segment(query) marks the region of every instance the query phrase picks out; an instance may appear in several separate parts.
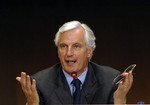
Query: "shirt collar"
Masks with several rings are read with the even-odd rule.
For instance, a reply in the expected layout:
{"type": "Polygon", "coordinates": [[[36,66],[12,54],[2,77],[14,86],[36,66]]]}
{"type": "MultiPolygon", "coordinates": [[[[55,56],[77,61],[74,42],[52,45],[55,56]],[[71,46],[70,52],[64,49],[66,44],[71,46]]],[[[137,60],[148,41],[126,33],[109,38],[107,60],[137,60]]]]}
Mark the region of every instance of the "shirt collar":
{"type": "MultiPolygon", "coordinates": [[[[83,84],[85,80],[86,75],[88,70],[88,68],[86,68],[86,69],[78,78],[81,82],[83,84]]],[[[68,73],[63,70],[63,72],[66,78],[68,84],[70,85],[73,79],[73,77],[68,74],[68,73]]]]}

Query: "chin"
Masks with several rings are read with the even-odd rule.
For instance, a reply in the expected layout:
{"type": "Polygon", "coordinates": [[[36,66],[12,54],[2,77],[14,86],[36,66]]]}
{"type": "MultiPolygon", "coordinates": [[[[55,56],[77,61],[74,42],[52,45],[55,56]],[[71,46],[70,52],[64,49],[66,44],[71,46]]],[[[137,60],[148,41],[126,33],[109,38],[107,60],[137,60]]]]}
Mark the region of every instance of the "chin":
{"type": "Polygon", "coordinates": [[[69,69],[64,70],[68,72],[70,73],[75,72],[76,72],[78,71],[72,68],[69,69]]]}

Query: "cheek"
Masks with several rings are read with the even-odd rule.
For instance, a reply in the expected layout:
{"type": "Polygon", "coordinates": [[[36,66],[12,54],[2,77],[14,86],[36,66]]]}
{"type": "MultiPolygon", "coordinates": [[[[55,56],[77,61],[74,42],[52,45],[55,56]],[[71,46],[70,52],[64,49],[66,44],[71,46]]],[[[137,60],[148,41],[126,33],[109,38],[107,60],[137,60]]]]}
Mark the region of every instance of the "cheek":
{"type": "Polygon", "coordinates": [[[78,55],[78,59],[83,60],[87,58],[88,58],[89,54],[86,52],[82,52],[78,53],[77,57],[78,55]]]}
{"type": "Polygon", "coordinates": [[[58,56],[61,61],[64,57],[65,55],[63,52],[59,51],[58,52],[58,56]]]}
{"type": "Polygon", "coordinates": [[[85,60],[89,59],[92,55],[91,51],[86,51],[82,53],[80,53],[79,58],[81,58],[81,60],[85,60]]]}
{"type": "Polygon", "coordinates": [[[58,49],[58,56],[60,60],[62,58],[62,54],[58,49]]]}

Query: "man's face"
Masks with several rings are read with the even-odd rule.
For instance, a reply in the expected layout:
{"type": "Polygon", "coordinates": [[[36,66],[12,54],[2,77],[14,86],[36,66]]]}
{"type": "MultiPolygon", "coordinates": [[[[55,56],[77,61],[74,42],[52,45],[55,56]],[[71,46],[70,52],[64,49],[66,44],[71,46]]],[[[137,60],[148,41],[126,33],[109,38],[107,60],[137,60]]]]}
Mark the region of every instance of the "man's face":
{"type": "Polygon", "coordinates": [[[70,74],[74,71],[77,72],[78,77],[82,72],[84,72],[88,64],[89,59],[92,55],[93,51],[91,47],[91,49],[87,49],[85,39],[85,32],[83,28],[82,27],[78,27],[78,28],[73,29],[69,31],[63,32],[60,36],[60,38],[58,44],[58,56],[60,60],[62,66],[65,71],[70,74]]]}

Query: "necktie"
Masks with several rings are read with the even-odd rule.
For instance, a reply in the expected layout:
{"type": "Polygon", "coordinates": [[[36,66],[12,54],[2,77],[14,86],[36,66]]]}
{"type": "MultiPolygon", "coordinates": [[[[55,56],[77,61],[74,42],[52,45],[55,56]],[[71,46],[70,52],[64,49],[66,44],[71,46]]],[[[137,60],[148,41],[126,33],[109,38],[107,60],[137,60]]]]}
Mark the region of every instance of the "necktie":
{"type": "Polygon", "coordinates": [[[80,97],[81,93],[80,89],[81,81],[78,79],[74,79],[73,82],[74,88],[75,86],[75,91],[73,95],[73,104],[75,105],[79,105],[80,103],[80,97]]]}

